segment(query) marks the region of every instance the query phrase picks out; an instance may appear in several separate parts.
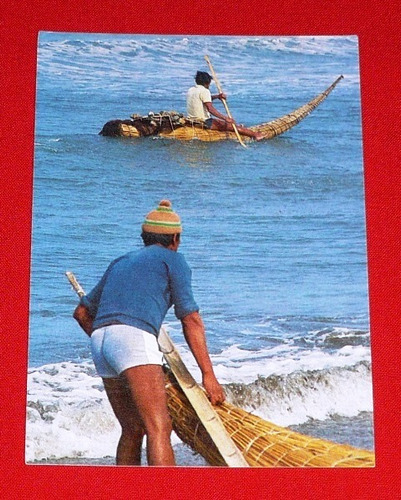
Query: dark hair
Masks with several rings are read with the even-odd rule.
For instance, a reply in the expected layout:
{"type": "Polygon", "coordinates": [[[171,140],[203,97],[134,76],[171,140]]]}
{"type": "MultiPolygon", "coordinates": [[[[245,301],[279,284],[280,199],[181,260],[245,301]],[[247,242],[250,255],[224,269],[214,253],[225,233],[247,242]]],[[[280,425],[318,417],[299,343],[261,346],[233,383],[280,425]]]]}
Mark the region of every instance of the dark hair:
{"type": "Polygon", "coordinates": [[[197,71],[195,78],[196,83],[199,85],[209,84],[213,78],[212,77],[211,75],[206,72],[197,71]]]}
{"type": "MultiPolygon", "coordinates": [[[[174,234],[160,234],[147,232],[143,231],[141,234],[142,239],[145,246],[148,246],[156,244],[160,244],[165,247],[167,247],[173,243],[174,234]]],[[[180,238],[180,233],[176,233],[177,239],[179,242],[180,238]]]]}

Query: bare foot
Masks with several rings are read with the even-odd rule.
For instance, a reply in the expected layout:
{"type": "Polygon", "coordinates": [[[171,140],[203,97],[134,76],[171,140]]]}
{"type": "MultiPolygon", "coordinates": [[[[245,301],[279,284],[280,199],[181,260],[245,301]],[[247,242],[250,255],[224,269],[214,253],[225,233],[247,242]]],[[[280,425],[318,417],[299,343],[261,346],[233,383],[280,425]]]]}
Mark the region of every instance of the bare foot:
{"type": "Polygon", "coordinates": [[[254,135],[256,136],[254,137],[256,141],[260,141],[260,140],[264,139],[264,135],[262,133],[258,132],[254,135]]]}

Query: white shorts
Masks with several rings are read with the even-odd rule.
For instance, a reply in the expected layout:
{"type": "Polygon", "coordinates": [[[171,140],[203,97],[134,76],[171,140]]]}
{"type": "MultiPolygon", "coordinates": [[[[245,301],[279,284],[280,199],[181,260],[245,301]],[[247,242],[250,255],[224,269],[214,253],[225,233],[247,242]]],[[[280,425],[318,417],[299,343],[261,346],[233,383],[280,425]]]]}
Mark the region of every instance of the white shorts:
{"type": "Polygon", "coordinates": [[[100,377],[105,378],[116,378],[125,370],[135,366],[152,364],[163,365],[163,355],[159,349],[158,343],[156,337],[150,333],[131,326],[117,324],[96,329],[91,336],[91,349],[94,362],[97,371],[100,377]]]}

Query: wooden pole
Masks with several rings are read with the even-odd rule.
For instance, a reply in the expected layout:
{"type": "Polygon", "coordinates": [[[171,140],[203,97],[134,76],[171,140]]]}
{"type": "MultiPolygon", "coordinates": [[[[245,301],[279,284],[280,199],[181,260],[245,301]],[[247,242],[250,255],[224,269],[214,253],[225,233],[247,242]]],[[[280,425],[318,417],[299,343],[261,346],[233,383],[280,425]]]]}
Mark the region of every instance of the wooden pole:
{"type": "Polygon", "coordinates": [[[228,467],[249,467],[249,465],[237,447],[225,428],[218,414],[207,397],[205,392],[197,383],[188,370],[167,332],[162,328],[160,331],[158,340],[160,348],[174,375],[177,381],[199,418],[226,463],[228,467]]]}
{"type": "MultiPolygon", "coordinates": [[[[206,54],[204,57],[209,67],[216,85],[220,94],[223,93],[221,86],[213,67],[209,58],[206,54]]],[[[235,124],[233,122],[233,128],[236,135],[240,143],[243,147],[247,147],[246,146],[241,137],[235,124]]],[[[226,110],[227,114],[229,118],[233,118],[228,107],[227,103],[225,99],[222,99],[223,104],[226,110]]]]}

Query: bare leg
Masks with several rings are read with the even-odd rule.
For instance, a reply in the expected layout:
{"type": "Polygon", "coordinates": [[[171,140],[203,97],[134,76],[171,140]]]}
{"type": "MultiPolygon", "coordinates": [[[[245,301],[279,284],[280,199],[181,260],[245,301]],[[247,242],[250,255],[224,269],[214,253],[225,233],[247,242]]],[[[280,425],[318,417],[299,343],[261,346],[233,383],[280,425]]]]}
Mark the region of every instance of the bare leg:
{"type": "Polygon", "coordinates": [[[132,398],[145,429],[147,437],[147,457],[149,465],[165,465],[163,466],[175,465],[174,453],[171,444],[170,437],[172,429],[171,419],[168,413],[164,374],[160,365],[143,365],[130,368],[124,371],[122,375],[127,380],[132,398]]]}
{"type": "MultiPolygon", "coordinates": [[[[252,130],[241,126],[237,126],[237,129],[240,134],[243,135],[256,139],[257,141],[263,139],[263,135],[259,132],[256,132],[252,130]]],[[[232,129],[230,130],[234,130],[231,124],[228,124],[228,127],[232,129]]]]}
{"type": "MultiPolygon", "coordinates": [[[[219,120],[213,119],[211,127],[212,130],[229,131],[233,132],[234,130],[232,124],[219,120]]],[[[259,140],[263,139],[263,134],[259,133],[245,127],[237,125],[236,127],[239,133],[242,135],[254,138],[254,139],[259,140]]]]}
{"type": "Polygon", "coordinates": [[[103,381],[107,396],[114,412],[122,428],[122,433],[117,447],[116,460],[117,465],[141,465],[141,454],[144,431],[143,424],[136,408],[132,401],[130,391],[125,380],[121,378],[104,378],[103,381]]]}

